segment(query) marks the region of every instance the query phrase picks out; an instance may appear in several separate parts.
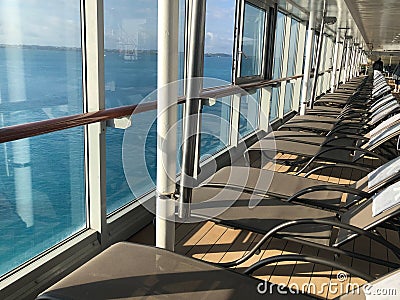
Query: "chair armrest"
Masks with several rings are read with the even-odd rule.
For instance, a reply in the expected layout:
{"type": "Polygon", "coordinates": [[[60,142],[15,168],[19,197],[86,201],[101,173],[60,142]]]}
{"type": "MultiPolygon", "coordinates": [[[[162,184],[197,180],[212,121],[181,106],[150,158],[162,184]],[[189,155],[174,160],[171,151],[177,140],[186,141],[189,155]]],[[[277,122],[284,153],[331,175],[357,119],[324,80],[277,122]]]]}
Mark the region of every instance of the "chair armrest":
{"type": "Polygon", "coordinates": [[[359,166],[355,165],[351,165],[345,164],[337,163],[335,164],[331,164],[327,165],[319,166],[311,170],[302,176],[304,177],[308,177],[317,171],[324,170],[322,169],[337,168],[346,168],[358,170],[368,173],[370,172],[370,170],[364,167],[359,166]]]}
{"type": "Polygon", "coordinates": [[[291,254],[287,255],[282,255],[270,257],[257,262],[251,266],[247,268],[243,273],[247,275],[251,275],[255,271],[267,265],[274,263],[285,261],[296,261],[294,262],[300,261],[307,262],[324,265],[330,267],[344,271],[352,275],[354,275],[365,280],[369,282],[374,280],[375,278],[365,273],[359,271],[352,268],[324,258],[306,255],[300,254],[291,254]]]}

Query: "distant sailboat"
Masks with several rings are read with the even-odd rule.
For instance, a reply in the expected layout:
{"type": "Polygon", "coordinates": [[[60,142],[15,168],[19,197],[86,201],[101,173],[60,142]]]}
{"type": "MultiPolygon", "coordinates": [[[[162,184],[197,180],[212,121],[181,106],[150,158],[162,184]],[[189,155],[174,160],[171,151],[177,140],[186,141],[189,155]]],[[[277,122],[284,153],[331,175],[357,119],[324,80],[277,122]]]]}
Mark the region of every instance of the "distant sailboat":
{"type": "Polygon", "coordinates": [[[137,44],[131,36],[125,31],[121,25],[119,25],[119,47],[121,56],[122,56],[125,61],[135,61],[138,59],[138,55],[137,44]]]}
{"type": "Polygon", "coordinates": [[[124,54],[123,56],[124,60],[129,61],[134,61],[138,59],[137,50],[135,49],[133,50],[125,50],[124,54]]]}

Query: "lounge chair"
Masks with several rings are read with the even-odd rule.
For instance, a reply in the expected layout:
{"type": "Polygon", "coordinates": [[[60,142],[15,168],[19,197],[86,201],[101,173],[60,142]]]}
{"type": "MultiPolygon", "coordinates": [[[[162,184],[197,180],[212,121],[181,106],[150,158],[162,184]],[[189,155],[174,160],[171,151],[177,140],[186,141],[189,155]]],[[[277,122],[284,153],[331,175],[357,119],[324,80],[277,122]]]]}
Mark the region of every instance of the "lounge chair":
{"type": "Polygon", "coordinates": [[[278,130],[306,130],[323,133],[326,133],[333,130],[339,126],[345,130],[347,126],[351,129],[369,129],[377,124],[385,118],[395,113],[400,111],[400,106],[392,94],[374,104],[368,110],[352,109],[345,109],[342,114],[334,117],[330,116],[325,116],[310,114],[312,115],[296,116],[294,117],[280,127],[278,130]]]}
{"type": "Polygon", "coordinates": [[[369,165],[360,163],[360,159],[366,155],[379,159],[380,165],[397,156],[397,149],[390,149],[397,146],[392,144],[392,147],[385,147],[384,144],[400,134],[400,123],[396,122],[390,126],[378,132],[370,139],[361,138],[356,143],[357,146],[352,146],[354,139],[348,139],[346,136],[327,140],[320,145],[318,143],[320,138],[315,136],[304,136],[304,138],[296,137],[300,139],[288,138],[282,138],[272,139],[264,138],[249,147],[245,153],[245,157],[250,157],[252,152],[260,153],[262,162],[266,157],[267,161],[274,161],[274,154],[278,152],[283,153],[293,154],[306,159],[300,160],[296,160],[291,163],[294,165],[304,165],[299,172],[303,171],[314,162],[331,162],[358,165],[367,168],[372,168],[369,165]],[[311,139],[313,143],[306,141],[311,139]],[[378,154],[379,150],[383,155],[378,154]]]}
{"type": "Polygon", "coordinates": [[[337,211],[341,207],[348,207],[356,203],[361,198],[370,196],[379,189],[400,179],[400,157],[397,157],[373,171],[354,183],[349,185],[335,184],[324,181],[307,178],[315,172],[323,169],[341,167],[350,167],[354,170],[354,166],[338,165],[330,165],[318,167],[307,174],[303,177],[256,168],[236,166],[228,166],[223,168],[218,171],[199,188],[194,190],[194,193],[202,192],[202,188],[213,188],[217,190],[212,193],[216,195],[223,189],[232,189],[234,193],[238,191],[252,194],[264,197],[271,197],[287,201],[293,195],[303,190],[310,189],[315,189],[318,193],[311,194],[305,199],[292,199],[297,201],[302,204],[333,211],[337,211]],[[344,203],[342,196],[344,192],[348,193],[347,199],[344,203]]]}
{"type": "MultiPolygon", "coordinates": [[[[113,298],[136,299],[161,299],[170,298],[193,299],[193,297],[204,299],[242,299],[246,298],[255,299],[269,297],[269,299],[294,299],[288,289],[280,289],[287,293],[278,292],[278,287],[266,282],[272,293],[267,295],[259,293],[258,286],[265,283],[257,279],[190,258],[165,250],[152,247],[124,242],[115,244],[70,274],[38,296],[37,300],[74,299],[108,299],[113,298]]],[[[400,251],[397,247],[383,239],[380,235],[359,228],[370,229],[395,216],[400,212],[399,203],[382,209],[377,215],[371,216],[374,202],[393,195],[394,189],[400,188],[400,184],[395,184],[375,196],[374,200],[368,201],[355,210],[347,217],[343,213],[341,222],[332,220],[310,219],[294,220],[272,227],[249,253],[239,260],[218,264],[226,267],[240,264],[250,258],[269,238],[280,234],[289,227],[300,224],[305,226],[311,224],[340,227],[336,240],[336,245],[345,241],[357,235],[364,235],[385,246],[399,256],[400,251]],[[356,223],[360,228],[350,225],[356,223]]],[[[387,281],[393,274],[388,275],[381,279],[376,281],[370,276],[348,267],[316,257],[310,257],[302,255],[282,255],[264,259],[247,268],[244,273],[249,274],[268,264],[283,261],[305,261],[324,264],[333,267],[338,268],[362,278],[374,285],[387,281]]],[[[309,295],[302,294],[296,295],[296,299],[314,299],[309,295]]],[[[371,258],[370,262],[383,263],[379,260],[371,258]]],[[[398,264],[391,262],[387,263],[393,267],[398,264]]],[[[336,249],[342,253],[347,251],[336,249]]],[[[353,256],[359,258],[359,253],[353,256]]]]}
{"type": "MultiPolygon", "coordinates": [[[[36,300],[77,299],[85,300],[118,299],[216,299],[222,300],[227,299],[274,299],[278,300],[289,299],[319,299],[311,295],[291,292],[288,288],[276,285],[242,274],[159,248],[131,243],[122,242],[113,245],[38,296],[36,300]]],[[[372,277],[345,266],[316,257],[297,256],[299,261],[307,261],[322,264],[340,269],[369,281],[374,280],[372,277]]],[[[251,268],[246,273],[252,273],[251,268]]]]}
{"type": "Polygon", "coordinates": [[[272,139],[287,140],[323,146],[324,145],[329,145],[331,141],[338,140],[338,139],[345,140],[350,140],[344,145],[351,145],[355,143],[355,141],[360,140],[366,141],[376,136],[385,130],[394,125],[400,123],[400,112],[390,117],[378,125],[374,127],[368,132],[364,134],[354,134],[356,133],[349,134],[341,133],[340,131],[336,132],[334,131],[330,132],[326,135],[317,134],[312,132],[302,131],[274,131],[267,134],[263,139],[272,139]]]}
{"type": "Polygon", "coordinates": [[[339,247],[356,236],[364,235],[384,245],[400,259],[400,249],[385,240],[380,236],[370,231],[378,226],[389,222],[400,215],[400,198],[398,192],[400,188],[400,182],[396,182],[360,204],[351,206],[350,208],[340,209],[336,212],[329,212],[319,209],[315,209],[305,206],[296,205],[289,203],[316,190],[311,188],[300,191],[295,194],[285,202],[279,200],[267,199],[263,196],[238,192],[236,194],[228,189],[223,190],[216,194],[212,188],[202,188],[192,195],[196,204],[192,204],[192,211],[194,216],[207,219],[211,218],[216,222],[236,228],[241,228],[265,235],[260,241],[245,257],[236,261],[224,264],[224,266],[234,266],[247,260],[270,238],[274,236],[332,252],[342,254],[395,268],[400,267],[398,263],[384,261],[342,249],[339,247]],[[259,200],[255,207],[249,207],[249,201],[259,200]],[[220,208],[223,213],[215,214],[220,208]],[[236,199],[233,203],[227,200],[236,199]]]}

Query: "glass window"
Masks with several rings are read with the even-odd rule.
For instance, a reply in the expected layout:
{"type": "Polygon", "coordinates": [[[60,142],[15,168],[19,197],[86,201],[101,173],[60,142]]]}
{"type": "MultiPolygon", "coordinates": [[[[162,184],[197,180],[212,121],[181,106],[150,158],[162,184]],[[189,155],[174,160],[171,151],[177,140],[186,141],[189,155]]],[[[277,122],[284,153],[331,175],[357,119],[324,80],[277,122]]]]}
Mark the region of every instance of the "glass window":
{"type": "MultiPolygon", "coordinates": [[[[122,141],[114,146],[116,151],[111,153],[111,144],[107,143],[108,149],[107,160],[108,158],[107,173],[107,213],[111,212],[149,192],[155,188],[156,179],[157,125],[157,110],[132,115],[132,126],[126,129],[122,141]],[[118,161],[121,165],[117,164],[114,167],[110,162],[118,161]]],[[[124,132],[121,128],[116,130],[124,132]]],[[[110,131],[107,137],[113,133],[110,131]]]]}
{"type": "Polygon", "coordinates": [[[240,105],[239,128],[239,134],[240,138],[244,137],[249,134],[255,131],[258,127],[259,106],[260,96],[260,91],[258,88],[256,91],[250,94],[241,97],[240,105]]]}
{"type": "Polygon", "coordinates": [[[278,107],[280,95],[280,87],[273,87],[271,93],[271,105],[270,110],[269,121],[271,122],[277,119],[279,114],[278,107]]]}
{"type": "MultiPolygon", "coordinates": [[[[295,75],[297,59],[298,39],[299,26],[299,22],[294,19],[291,19],[291,27],[289,47],[288,60],[287,73],[287,77],[293,76],[295,75]]],[[[288,82],[287,81],[286,85],[284,105],[284,115],[292,109],[293,93],[294,83],[288,82]]]]}
{"type": "Polygon", "coordinates": [[[235,21],[235,0],[228,0],[224,1],[216,0],[208,0],[207,3],[206,17],[205,40],[204,77],[217,78],[228,82],[232,82],[232,58],[235,21]]]}
{"type": "Polygon", "coordinates": [[[294,84],[296,83],[287,82],[285,87],[285,91],[284,110],[284,114],[285,114],[291,111],[292,107],[293,97],[294,84]]]}
{"type": "Polygon", "coordinates": [[[0,22],[0,127],[7,126],[59,117],[82,112],[82,63],[80,19],[80,1],[67,1],[55,0],[53,1],[0,1],[1,17],[0,22]]]}
{"type": "Polygon", "coordinates": [[[287,75],[288,77],[296,75],[295,72],[296,71],[297,55],[298,42],[299,22],[294,19],[291,19],[291,28],[289,46],[289,55],[288,53],[289,60],[288,58],[287,75]]]}
{"type": "MultiPolygon", "coordinates": [[[[148,94],[157,89],[157,0],[143,1],[105,0],[104,4],[105,68],[105,99],[107,108],[140,103],[148,94]]],[[[122,148],[125,131],[121,129],[107,128],[106,139],[106,160],[107,213],[110,213],[153,188],[149,183],[141,185],[146,189],[138,191],[133,196],[125,177],[122,159],[122,148]]],[[[137,168],[139,175],[135,174],[139,186],[145,170],[145,164],[143,160],[143,149],[148,129],[152,128],[151,123],[142,132],[140,127],[145,125],[147,120],[141,120],[142,117],[154,117],[146,112],[143,116],[132,118],[132,128],[136,128],[136,144],[132,144],[131,148],[134,153],[141,153],[137,159],[137,168]]],[[[152,144],[153,151],[149,151],[149,155],[153,155],[155,162],[156,140],[152,144]]]]}
{"type": "MultiPolygon", "coordinates": [[[[276,79],[281,78],[282,71],[283,51],[284,47],[285,31],[286,15],[278,11],[277,18],[275,37],[274,58],[272,79],[276,79]]],[[[280,87],[273,87],[271,94],[271,100],[269,121],[271,122],[278,118],[279,111],[278,110],[280,94],[280,87]]]]}
{"type": "Polygon", "coordinates": [[[1,144],[0,151],[0,176],[1,180],[0,195],[0,276],[86,227],[86,219],[84,177],[83,127],[79,127],[67,130],[1,144]]]}
{"type": "MultiPolygon", "coordinates": [[[[83,127],[0,144],[0,276],[86,227],[84,175],[83,127]]],[[[1,16],[0,23],[0,127],[8,126],[82,113],[82,57],[81,44],[80,1],[55,0],[51,1],[0,1],[1,16]]]]}
{"type": "MultiPolygon", "coordinates": [[[[318,71],[319,73],[325,71],[326,56],[327,44],[327,39],[329,39],[325,36],[323,36],[323,38],[321,47],[320,63],[318,71]]],[[[325,76],[324,77],[325,74],[318,76],[317,88],[316,95],[319,96],[323,92],[322,89],[325,76]]]]}
{"type": "Polygon", "coordinates": [[[201,157],[207,154],[211,155],[226,147],[229,143],[230,123],[231,97],[229,96],[223,98],[217,99],[215,103],[211,106],[203,106],[202,113],[201,144],[200,155],[201,157]]]}
{"type": "Polygon", "coordinates": [[[253,76],[260,76],[262,73],[262,68],[263,54],[264,42],[266,14],[265,10],[254,6],[246,2],[244,10],[244,17],[240,61],[240,77],[253,76]]]}
{"type": "Polygon", "coordinates": [[[106,103],[107,108],[138,103],[148,94],[155,90],[157,86],[157,0],[140,1],[104,0],[104,11],[105,27],[104,31],[105,39],[105,81],[106,103]]]}
{"type": "Polygon", "coordinates": [[[285,27],[286,15],[278,11],[277,18],[275,37],[274,57],[273,72],[273,79],[276,79],[281,78],[282,69],[283,51],[284,45],[285,31],[285,27]]]}
{"type": "MultiPolygon", "coordinates": [[[[157,27],[157,0],[139,1],[112,0],[104,0],[105,14],[105,26],[104,30],[105,38],[105,91],[107,108],[153,101],[157,99],[157,27]]],[[[152,190],[155,186],[157,141],[156,136],[156,110],[139,114],[132,116],[132,126],[126,130],[107,127],[106,137],[106,159],[107,213],[110,213],[152,190]],[[131,161],[135,168],[130,170],[124,169],[124,156],[131,161]],[[130,140],[125,143],[128,132],[130,140]],[[129,175],[128,180],[124,177],[129,175]]],[[[183,63],[184,55],[183,50],[185,15],[185,0],[179,0],[179,78],[183,78],[183,63]]]]}

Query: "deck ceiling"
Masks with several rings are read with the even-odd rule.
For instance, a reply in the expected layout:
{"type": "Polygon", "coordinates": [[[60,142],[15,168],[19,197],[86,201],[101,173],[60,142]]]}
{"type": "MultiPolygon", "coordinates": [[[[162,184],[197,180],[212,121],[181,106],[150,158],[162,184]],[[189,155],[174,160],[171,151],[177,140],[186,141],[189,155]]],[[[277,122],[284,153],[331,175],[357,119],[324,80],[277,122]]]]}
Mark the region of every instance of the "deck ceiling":
{"type": "Polygon", "coordinates": [[[389,51],[394,50],[400,50],[400,4],[399,0],[347,0],[350,9],[355,18],[359,18],[360,21],[365,29],[365,40],[372,46],[373,50],[381,51],[385,50],[389,51]],[[349,3],[353,3],[350,6],[349,3]]]}
{"type": "MultiPolygon", "coordinates": [[[[327,16],[336,16],[338,20],[336,24],[329,27],[333,32],[340,28],[349,28],[347,34],[353,36],[354,40],[367,46],[370,50],[379,51],[400,51],[400,4],[399,0],[326,0],[327,16]]],[[[292,11],[292,6],[298,7],[302,10],[308,12],[315,10],[317,18],[321,18],[323,13],[323,0],[279,0],[279,6],[287,10],[292,11]]],[[[340,29],[343,34],[344,37],[344,29],[340,29]]]]}

